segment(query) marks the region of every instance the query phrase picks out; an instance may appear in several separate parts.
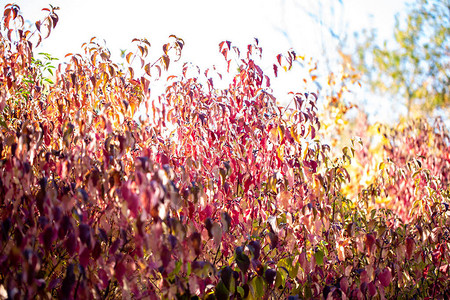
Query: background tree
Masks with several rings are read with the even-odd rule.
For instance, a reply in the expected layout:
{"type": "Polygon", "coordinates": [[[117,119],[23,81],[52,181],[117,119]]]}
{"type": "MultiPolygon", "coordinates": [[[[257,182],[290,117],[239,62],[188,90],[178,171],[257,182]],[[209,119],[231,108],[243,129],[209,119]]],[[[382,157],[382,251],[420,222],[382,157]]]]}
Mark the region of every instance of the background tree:
{"type": "MultiPolygon", "coordinates": [[[[150,87],[180,56],[185,41],[173,35],[163,47],[160,59],[149,58],[150,44],[146,38],[133,39],[134,49],[126,53],[124,64],[115,64],[109,51],[93,38],[82,46],[82,53],[66,54],[65,63],[52,68],[50,55],[44,54],[44,63],[34,56],[35,46],[47,38],[59,19],[55,7],[45,8],[43,19],[26,26],[18,5],[7,4],[0,25],[0,299],[271,299],[292,298],[311,299],[449,299],[450,235],[448,130],[439,122],[432,124],[425,120],[395,127],[378,127],[377,134],[382,144],[375,153],[352,138],[343,149],[327,145],[320,131],[324,127],[340,135],[329,124],[343,125],[340,113],[321,116],[318,101],[323,95],[308,91],[292,93],[291,107],[280,106],[271,91],[271,74],[261,70],[262,50],[257,40],[242,52],[229,41],[220,42],[220,50],[230,71],[225,88],[214,86],[212,70],[201,72],[189,63],[165,79],[163,95],[150,98],[150,87]],[[149,118],[135,122],[142,103],[149,118]],[[326,117],[338,119],[321,122],[326,117]],[[48,72],[53,80],[45,80],[48,72]]],[[[326,100],[338,102],[352,77],[344,74],[330,77],[330,90],[336,92],[326,100]]],[[[301,58],[290,51],[285,55],[278,55],[273,69],[291,69],[294,62],[301,58]]],[[[364,141],[373,138],[365,133],[366,123],[362,119],[358,126],[364,141]]]]}
{"type": "Polygon", "coordinates": [[[450,25],[450,0],[417,0],[410,5],[405,19],[397,15],[393,43],[385,41],[380,45],[376,41],[376,30],[363,31],[364,41],[359,43],[354,63],[364,74],[363,80],[367,82],[374,92],[387,93],[405,101],[408,117],[415,104],[422,111],[430,112],[437,108],[442,108],[449,103],[450,71],[449,65],[450,25]]]}

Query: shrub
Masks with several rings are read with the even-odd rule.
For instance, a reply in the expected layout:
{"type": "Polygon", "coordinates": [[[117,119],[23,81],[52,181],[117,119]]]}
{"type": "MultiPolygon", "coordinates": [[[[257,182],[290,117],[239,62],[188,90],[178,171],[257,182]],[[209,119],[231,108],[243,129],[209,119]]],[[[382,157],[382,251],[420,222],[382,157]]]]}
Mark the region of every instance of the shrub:
{"type": "MultiPolygon", "coordinates": [[[[248,299],[293,297],[308,298],[427,298],[448,296],[448,184],[438,170],[402,172],[404,164],[409,162],[395,146],[396,139],[409,138],[388,133],[392,143],[386,150],[397,164],[385,168],[389,177],[405,183],[401,187],[381,176],[372,190],[362,189],[360,195],[376,194],[382,189],[391,196],[395,205],[408,202],[402,193],[420,176],[426,179],[417,185],[421,193],[423,187],[431,195],[420,213],[412,213],[404,224],[392,210],[376,207],[370,209],[365,197],[350,198],[344,187],[352,181],[346,167],[355,156],[354,142],[339,155],[333,155],[319,134],[320,122],[317,111],[318,94],[312,93],[292,93],[294,107],[281,107],[270,92],[270,79],[256,63],[262,51],[257,42],[249,46],[244,57],[227,42],[221,43],[220,50],[230,67],[229,53],[234,50],[239,66],[226,89],[215,89],[213,81],[187,76],[190,67],[186,64],[180,74],[168,77],[165,93],[151,102],[149,96],[149,86],[155,70],[167,69],[171,60],[176,59],[185,43],[174,35],[163,48],[162,56],[154,62],[147,61],[149,46],[147,39],[135,39],[136,51],[125,54],[127,66],[111,62],[109,51],[92,40],[83,46],[84,54],[68,55],[69,63],[53,68],[49,54],[39,61],[32,51],[58,22],[55,8],[47,9],[48,14],[33,32],[26,30],[18,5],[7,5],[4,12],[1,51],[0,219],[2,235],[0,241],[0,296],[4,298],[169,298],[248,299]],[[135,117],[141,104],[146,105],[152,119],[136,121],[135,117]]],[[[420,149],[448,166],[448,140],[444,129],[420,121],[421,126],[410,125],[423,134],[411,139],[407,154],[420,149]],[[439,146],[427,151],[418,144],[434,133],[439,146]]],[[[412,166],[432,168],[436,164],[430,157],[427,165],[416,159],[412,166]]],[[[290,51],[284,58],[290,66],[298,57],[290,51]]],[[[421,194],[410,193],[408,197],[418,198],[421,194]]],[[[275,70],[282,64],[280,55],[275,70]]]]}

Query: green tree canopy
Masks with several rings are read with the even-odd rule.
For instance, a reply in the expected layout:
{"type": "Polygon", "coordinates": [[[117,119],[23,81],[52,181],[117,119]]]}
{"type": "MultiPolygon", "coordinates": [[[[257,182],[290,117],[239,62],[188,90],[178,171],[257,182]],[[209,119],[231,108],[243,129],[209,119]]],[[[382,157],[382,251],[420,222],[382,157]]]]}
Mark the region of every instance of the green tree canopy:
{"type": "Polygon", "coordinates": [[[376,30],[363,31],[364,41],[358,44],[355,63],[364,75],[365,80],[369,85],[373,92],[390,94],[404,101],[409,116],[413,107],[417,107],[424,111],[430,112],[436,108],[444,108],[450,101],[449,95],[450,83],[450,0],[416,0],[408,6],[406,18],[402,18],[397,14],[393,41],[384,41],[381,45],[376,42],[376,30]]]}

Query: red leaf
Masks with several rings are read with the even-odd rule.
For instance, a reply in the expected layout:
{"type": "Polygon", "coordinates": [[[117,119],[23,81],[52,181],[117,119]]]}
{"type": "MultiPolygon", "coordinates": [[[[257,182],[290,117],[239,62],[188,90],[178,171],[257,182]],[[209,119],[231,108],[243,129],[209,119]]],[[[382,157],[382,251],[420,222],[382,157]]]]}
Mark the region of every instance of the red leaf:
{"type": "Polygon", "coordinates": [[[367,250],[369,254],[372,252],[373,246],[375,243],[375,238],[373,234],[366,234],[366,238],[365,242],[367,250]]]}
{"type": "Polygon", "coordinates": [[[311,125],[310,127],[311,129],[311,139],[314,139],[316,135],[316,131],[314,126],[311,125]]]}
{"type": "Polygon", "coordinates": [[[130,191],[127,185],[123,185],[121,189],[123,198],[126,202],[127,201],[128,208],[130,211],[132,216],[135,217],[137,216],[139,207],[139,200],[138,196],[130,191]]]}
{"type": "Polygon", "coordinates": [[[281,61],[282,55],[280,54],[278,54],[277,57],[278,64],[281,66],[281,61]]]}
{"type": "Polygon", "coordinates": [[[120,261],[116,266],[114,270],[115,270],[115,276],[119,282],[121,285],[122,283],[123,277],[125,273],[126,269],[125,265],[124,265],[123,261],[120,261]]]}
{"type": "Polygon", "coordinates": [[[392,275],[390,270],[387,266],[378,276],[378,277],[382,285],[385,287],[389,286],[390,283],[392,279],[392,275]]]}
{"type": "Polygon", "coordinates": [[[225,44],[227,45],[227,49],[230,50],[230,48],[231,42],[229,41],[223,41],[219,44],[220,50],[223,50],[223,45],[225,44]]]}
{"type": "Polygon", "coordinates": [[[56,232],[53,227],[50,226],[46,228],[42,234],[42,241],[45,247],[45,250],[50,251],[52,246],[52,244],[56,239],[56,232]]]}
{"type": "Polygon", "coordinates": [[[53,25],[53,28],[55,28],[59,19],[57,15],[55,14],[53,14],[49,17],[51,17],[53,25]]]}
{"type": "Polygon", "coordinates": [[[85,267],[89,264],[90,252],[89,248],[85,248],[82,252],[79,257],[80,265],[84,267],[85,267]]]}
{"type": "Polygon", "coordinates": [[[83,223],[79,225],[79,236],[82,243],[83,243],[89,247],[91,246],[91,233],[89,225],[83,223]]]}
{"type": "Polygon", "coordinates": [[[377,294],[377,290],[375,284],[372,282],[370,282],[367,287],[368,289],[367,288],[370,297],[372,297],[376,295],[377,294]]]}
{"type": "Polygon", "coordinates": [[[9,22],[11,18],[11,9],[6,9],[4,12],[4,24],[6,28],[9,28],[9,22]]]}
{"type": "Polygon", "coordinates": [[[269,77],[265,75],[266,83],[266,87],[270,87],[270,78],[269,77]]]}
{"type": "Polygon", "coordinates": [[[67,238],[65,242],[65,247],[69,255],[73,255],[77,249],[78,246],[77,239],[74,233],[70,233],[67,238]]]}
{"type": "Polygon", "coordinates": [[[366,270],[363,270],[360,274],[360,279],[361,283],[367,283],[369,282],[369,278],[368,273],[366,270]]]}
{"type": "Polygon", "coordinates": [[[413,239],[409,237],[407,238],[406,239],[406,258],[409,259],[410,259],[413,253],[415,247],[415,243],[413,239]]]}
{"type": "Polygon", "coordinates": [[[101,287],[103,289],[104,289],[108,286],[109,278],[105,270],[103,269],[99,269],[97,273],[99,278],[100,279],[102,284],[101,287]]]}

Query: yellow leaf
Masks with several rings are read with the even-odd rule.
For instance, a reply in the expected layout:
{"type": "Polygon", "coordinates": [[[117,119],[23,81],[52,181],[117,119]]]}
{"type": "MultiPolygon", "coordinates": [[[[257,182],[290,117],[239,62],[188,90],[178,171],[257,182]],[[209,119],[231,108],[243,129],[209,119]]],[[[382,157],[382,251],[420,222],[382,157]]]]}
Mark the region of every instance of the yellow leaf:
{"type": "Polygon", "coordinates": [[[277,151],[277,155],[280,160],[283,161],[284,161],[284,150],[285,146],[284,144],[282,145],[279,147],[278,147],[277,151]]]}
{"type": "Polygon", "coordinates": [[[309,143],[308,142],[304,142],[302,145],[301,153],[302,151],[301,156],[301,157],[303,161],[306,157],[308,152],[309,147],[309,143]]]}
{"type": "Polygon", "coordinates": [[[278,128],[278,134],[280,139],[280,143],[283,139],[284,137],[284,127],[281,125],[279,125],[278,128]]]}
{"type": "Polygon", "coordinates": [[[269,190],[275,193],[277,193],[276,183],[277,183],[276,175],[273,175],[269,177],[267,185],[268,189],[269,190]]]}
{"type": "Polygon", "coordinates": [[[290,130],[291,135],[297,143],[301,143],[301,142],[297,133],[297,131],[296,126],[292,126],[290,130]]]}

